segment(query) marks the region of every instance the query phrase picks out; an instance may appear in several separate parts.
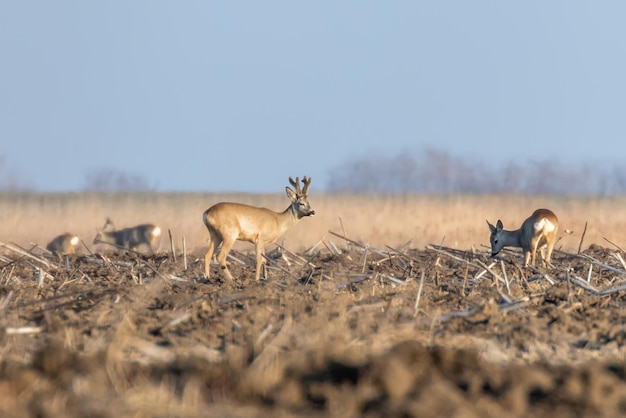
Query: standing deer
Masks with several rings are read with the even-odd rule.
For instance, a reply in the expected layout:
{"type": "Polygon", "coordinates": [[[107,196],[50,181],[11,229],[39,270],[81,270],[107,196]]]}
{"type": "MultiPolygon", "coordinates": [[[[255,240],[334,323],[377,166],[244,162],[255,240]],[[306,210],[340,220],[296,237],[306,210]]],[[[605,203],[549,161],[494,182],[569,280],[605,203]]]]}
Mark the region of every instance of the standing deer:
{"type": "Polygon", "coordinates": [[[67,255],[72,255],[76,253],[76,248],[80,242],[80,239],[77,235],[69,233],[65,233],[57,236],[51,241],[47,244],[46,249],[59,257],[67,255]]]}
{"type": "Polygon", "coordinates": [[[148,247],[153,256],[155,253],[155,249],[158,249],[160,242],[161,230],[158,226],[151,224],[143,224],[132,227],[116,230],[114,225],[110,218],[107,218],[106,222],[103,228],[97,232],[93,242],[94,244],[103,243],[109,244],[126,249],[133,250],[143,244],[148,247]]]}
{"type": "Polygon", "coordinates": [[[253,243],[256,247],[256,273],[255,280],[259,281],[261,269],[265,267],[265,261],[263,257],[264,250],[267,245],[273,243],[303,217],[315,215],[315,211],[311,209],[307,194],[312,179],[305,176],[302,181],[304,188],[300,188],[300,181],[298,177],[294,180],[289,176],[290,184],[295,187],[295,191],[287,186],[285,190],[292,203],[282,212],[278,212],[265,208],[261,208],[238,203],[224,202],[215,204],[203,213],[203,220],[210,234],[210,240],[208,250],[205,255],[205,276],[210,278],[210,263],[215,250],[219,249],[216,259],[221,269],[228,279],[233,280],[233,276],[227,268],[226,259],[235,241],[240,240],[253,243]]]}
{"type": "Polygon", "coordinates": [[[526,219],[518,230],[512,231],[504,230],[501,220],[498,220],[495,227],[487,221],[491,233],[490,238],[492,253],[492,257],[498,254],[504,246],[522,247],[524,256],[524,266],[535,265],[536,259],[536,252],[539,247],[543,261],[546,265],[550,265],[553,248],[556,242],[556,237],[558,229],[558,220],[556,215],[551,211],[547,209],[537,209],[530,217],[526,219]]]}

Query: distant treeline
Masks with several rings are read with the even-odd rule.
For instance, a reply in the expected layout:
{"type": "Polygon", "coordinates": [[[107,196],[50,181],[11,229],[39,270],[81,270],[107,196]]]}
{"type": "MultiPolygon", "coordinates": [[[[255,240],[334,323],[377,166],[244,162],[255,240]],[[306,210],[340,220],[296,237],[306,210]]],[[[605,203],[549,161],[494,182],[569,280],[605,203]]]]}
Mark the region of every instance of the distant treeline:
{"type": "Polygon", "coordinates": [[[614,164],[593,165],[585,163],[566,163],[549,160],[510,161],[504,164],[495,165],[487,161],[472,161],[437,150],[427,150],[420,153],[404,153],[388,157],[377,155],[367,156],[341,165],[331,169],[327,192],[334,193],[424,193],[446,194],[450,193],[499,194],[503,193],[524,194],[594,195],[601,196],[626,194],[626,166],[614,164]]]}
{"type": "MultiPolygon", "coordinates": [[[[542,160],[512,161],[494,164],[490,161],[470,160],[441,151],[429,149],[421,152],[404,152],[394,156],[370,155],[350,160],[329,170],[329,180],[326,186],[327,193],[372,193],[393,194],[416,193],[447,194],[461,193],[472,194],[506,194],[603,196],[626,195],[626,168],[624,164],[610,163],[595,164],[587,163],[564,163],[560,161],[542,160]]],[[[94,169],[85,176],[82,190],[93,192],[124,192],[157,191],[158,187],[140,175],[114,169],[94,169]]],[[[9,168],[5,158],[0,154],[0,192],[30,192],[38,190],[35,185],[25,182],[9,168]]]]}
{"type": "MultiPolygon", "coordinates": [[[[99,168],[93,170],[86,174],[82,191],[95,192],[136,192],[157,191],[156,186],[152,184],[143,176],[116,169],[104,168],[99,168]]],[[[0,155],[0,192],[33,192],[37,191],[37,187],[24,179],[9,165],[5,156],[0,155]]]]}

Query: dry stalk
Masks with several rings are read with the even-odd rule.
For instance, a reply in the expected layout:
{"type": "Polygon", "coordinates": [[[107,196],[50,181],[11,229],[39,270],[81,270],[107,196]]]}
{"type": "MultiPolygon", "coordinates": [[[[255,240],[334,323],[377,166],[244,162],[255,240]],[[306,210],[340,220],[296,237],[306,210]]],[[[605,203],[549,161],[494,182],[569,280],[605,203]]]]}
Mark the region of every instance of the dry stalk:
{"type": "Polygon", "coordinates": [[[567,293],[567,302],[570,306],[572,302],[571,289],[569,270],[568,268],[565,272],[566,277],[567,293]]]}
{"type": "Polygon", "coordinates": [[[176,255],[175,246],[172,234],[170,229],[168,229],[169,240],[170,242],[170,246],[173,262],[176,263],[176,255]]]}
{"type": "Polygon", "coordinates": [[[47,267],[50,267],[50,263],[44,259],[33,255],[26,251],[20,248],[16,245],[12,243],[6,244],[0,241],[0,247],[3,247],[10,251],[23,256],[31,259],[47,267]]]}
{"type": "Polygon", "coordinates": [[[622,253],[617,252],[613,254],[615,258],[619,259],[618,260],[624,268],[626,271],[626,263],[623,258],[621,254],[622,253]]]}
{"type": "Polygon", "coordinates": [[[505,266],[503,261],[501,259],[500,261],[501,267],[503,274],[503,275],[507,290],[507,294],[511,295],[510,294],[510,288],[508,279],[505,266]]]}
{"type": "MultiPolygon", "coordinates": [[[[339,222],[343,233],[343,237],[345,237],[347,236],[346,231],[344,226],[343,221],[341,217],[338,217],[339,222]]],[[[349,249],[349,245],[347,247],[348,251],[349,249]]],[[[350,242],[349,240],[348,242],[350,242]]]]}
{"type": "Polygon", "coordinates": [[[39,327],[26,326],[22,327],[5,327],[3,332],[7,335],[16,335],[21,334],[19,335],[36,334],[41,332],[45,329],[44,328],[40,326],[39,327]]]}
{"type": "Polygon", "coordinates": [[[625,290],[626,290],[626,284],[624,284],[613,288],[611,288],[600,291],[597,292],[596,295],[602,295],[600,296],[612,294],[618,292],[625,290]]]}
{"type": "Polygon", "coordinates": [[[408,284],[407,283],[406,281],[399,279],[391,275],[385,274],[384,273],[380,276],[391,281],[394,283],[404,285],[408,284]]]}
{"type": "MultiPolygon", "coordinates": [[[[277,264],[276,260],[271,259],[264,254],[262,254],[263,258],[267,261],[268,267],[266,264],[266,268],[270,268],[275,269],[281,271],[289,276],[295,280],[300,279],[296,276],[290,271],[277,264]]],[[[267,281],[267,274],[265,274],[265,278],[267,281]]]]}
{"type": "Polygon", "coordinates": [[[623,271],[601,262],[598,260],[586,254],[580,253],[582,254],[574,254],[559,250],[554,250],[557,252],[571,257],[578,258],[588,261],[602,268],[622,275],[626,275],[626,271],[623,271]]]}
{"type": "Polygon", "coordinates": [[[322,245],[323,240],[321,238],[318,242],[304,251],[305,254],[310,255],[321,243],[322,245]]]}
{"type": "Polygon", "coordinates": [[[0,299],[0,311],[2,311],[6,309],[13,295],[13,291],[11,290],[4,298],[0,299]]]}
{"type": "MultiPolygon", "coordinates": [[[[485,273],[489,272],[489,270],[487,269],[483,269],[480,273],[475,276],[474,279],[477,280],[481,278],[485,273]]],[[[494,260],[488,267],[490,269],[494,267],[496,263],[494,260]]]]}
{"type": "Polygon", "coordinates": [[[435,248],[431,245],[430,245],[425,248],[437,251],[437,252],[453,259],[461,262],[466,263],[471,266],[478,268],[482,268],[486,270],[497,280],[504,282],[502,278],[489,267],[485,265],[485,264],[478,260],[474,263],[464,259],[460,257],[458,257],[443,250],[435,248]]]}
{"type": "Polygon", "coordinates": [[[606,237],[603,237],[603,239],[612,245],[616,247],[619,251],[623,253],[624,251],[621,247],[607,239],[606,237]]]}
{"type": "Polygon", "coordinates": [[[341,235],[329,230],[328,232],[333,235],[346,241],[364,250],[367,249],[367,246],[356,241],[341,235]]]}
{"type": "Polygon", "coordinates": [[[372,273],[368,274],[362,275],[353,280],[339,284],[335,286],[335,289],[339,290],[352,285],[355,284],[365,281],[373,277],[377,277],[379,273],[371,274],[372,273]]]}
{"type": "Polygon", "coordinates": [[[169,327],[174,327],[179,324],[191,318],[191,312],[186,312],[182,314],[169,321],[167,325],[169,327]]]}
{"type": "Polygon", "coordinates": [[[363,273],[365,273],[366,266],[368,253],[368,248],[366,247],[363,254],[362,272],[363,273]]]}
{"type": "Polygon", "coordinates": [[[424,282],[425,274],[424,270],[423,269],[421,275],[420,279],[420,283],[418,289],[414,306],[414,312],[413,316],[416,317],[419,309],[419,305],[424,282]]]}
{"type": "Polygon", "coordinates": [[[187,271],[188,266],[187,265],[187,255],[186,240],[184,235],[182,238],[183,257],[183,265],[184,271],[187,271]]]}
{"type": "Polygon", "coordinates": [[[7,277],[5,281],[4,280],[4,285],[7,286],[12,277],[13,272],[15,268],[15,264],[13,264],[10,269],[7,275],[7,277]]]}
{"type": "Polygon", "coordinates": [[[335,254],[339,255],[343,253],[342,252],[336,245],[333,241],[329,240],[328,241],[328,245],[326,245],[326,241],[324,242],[327,247],[327,249],[329,244],[333,251],[330,252],[335,254]]]}
{"type": "MultiPolygon", "coordinates": [[[[598,290],[583,279],[577,276],[569,274],[569,270],[566,270],[566,278],[567,280],[568,296],[570,292],[570,283],[577,286],[582,288],[595,294],[597,294],[600,292],[598,290]]],[[[568,298],[569,300],[569,295],[568,298]]]]}
{"type": "Polygon", "coordinates": [[[295,253],[287,249],[283,246],[277,243],[275,245],[279,248],[284,252],[289,254],[290,255],[294,258],[298,260],[306,266],[306,265],[310,265],[314,268],[317,267],[313,264],[309,262],[320,254],[319,253],[319,252],[313,254],[307,259],[306,259],[295,253]]]}
{"type": "MultiPolygon", "coordinates": [[[[444,322],[456,318],[460,318],[469,317],[474,315],[482,311],[482,307],[477,307],[462,311],[454,311],[447,314],[437,316],[434,320],[438,322],[444,322]]],[[[520,308],[527,304],[531,299],[528,295],[518,300],[512,301],[507,300],[503,303],[497,305],[499,312],[506,312],[520,308]]]]}
{"type": "Polygon", "coordinates": [[[578,250],[577,254],[580,254],[581,252],[583,241],[586,233],[587,227],[587,222],[586,220],[585,224],[581,237],[578,248],[578,250]]]}

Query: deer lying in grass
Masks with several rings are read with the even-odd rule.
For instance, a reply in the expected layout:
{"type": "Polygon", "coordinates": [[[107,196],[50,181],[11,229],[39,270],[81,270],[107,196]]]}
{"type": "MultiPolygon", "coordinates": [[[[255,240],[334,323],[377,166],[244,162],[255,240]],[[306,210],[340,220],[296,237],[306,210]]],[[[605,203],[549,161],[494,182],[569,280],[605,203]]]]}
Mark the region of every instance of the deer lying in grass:
{"type": "Polygon", "coordinates": [[[106,222],[103,228],[97,232],[93,242],[94,244],[103,243],[110,244],[123,249],[134,250],[142,245],[147,246],[153,256],[160,245],[161,230],[158,226],[151,224],[144,224],[118,230],[116,230],[114,225],[110,218],[107,218],[106,222]]]}
{"type": "Polygon", "coordinates": [[[550,265],[551,261],[551,256],[556,240],[558,228],[558,220],[555,214],[551,211],[547,209],[537,209],[531,216],[524,221],[520,228],[514,231],[510,231],[504,230],[502,222],[499,219],[495,227],[487,221],[491,233],[490,238],[492,253],[492,257],[498,254],[504,246],[521,247],[524,255],[524,267],[530,265],[534,266],[536,261],[536,252],[539,247],[543,261],[546,265],[550,265]]]}
{"type": "Polygon", "coordinates": [[[46,249],[59,257],[67,255],[72,255],[76,253],[76,249],[79,243],[80,243],[80,239],[77,235],[69,233],[65,233],[57,236],[51,241],[47,244],[46,249]]]}
{"type": "Polygon", "coordinates": [[[307,194],[312,179],[305,176],[302,181],[304,188],[300,188],[298,176],[295,180],[289,177],[290,184],[295,187],[295,191],[286,186],[286,194],[291,199],[291,203],[287,209],[282,212],[278,212],[265,208],[261,208],[238,203],[224,202],[218,203],[206,210],[203,215],[203,220],[210,234],[209,248],[205,256],[205,276],[210,278],[210,263],[215,250],[219,247],[219,251],[216,257],[221,269],[228,279],[232,280],[233,276],[227,268],[226,259],[235,241],[239,240],[251,242],[256,245],[256,273],[255,280],[259,281],[261,269],[265,267],[265,261],[263,257],[264,250],[267,245],[273,243],[303,217],[314,215],[315,211],[311,209],[307,194]]]}

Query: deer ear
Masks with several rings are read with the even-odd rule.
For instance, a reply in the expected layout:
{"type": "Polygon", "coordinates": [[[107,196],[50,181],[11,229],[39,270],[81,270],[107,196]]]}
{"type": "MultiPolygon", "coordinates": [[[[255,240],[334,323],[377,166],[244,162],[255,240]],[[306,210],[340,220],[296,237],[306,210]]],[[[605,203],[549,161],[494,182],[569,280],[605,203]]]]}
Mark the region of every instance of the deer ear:
{"type": "Polygon", "coordinates": [[[494,233],[496,230],[495,226],[491,225],[487,219],[486,221],[491,232],[494,233]]]}
{"type": "Polygon", "coordinates": [[[289,187],[285,187],[286,193],[289,198],[294,202],[298,199],[297,194],[289,187]]]}
{"type": "Polygon", "coordinates": [[[497,231],[502,231],[503,229],[503,225],[501,221],[502,220],[498,220],[496,226],[497,231]]]}

